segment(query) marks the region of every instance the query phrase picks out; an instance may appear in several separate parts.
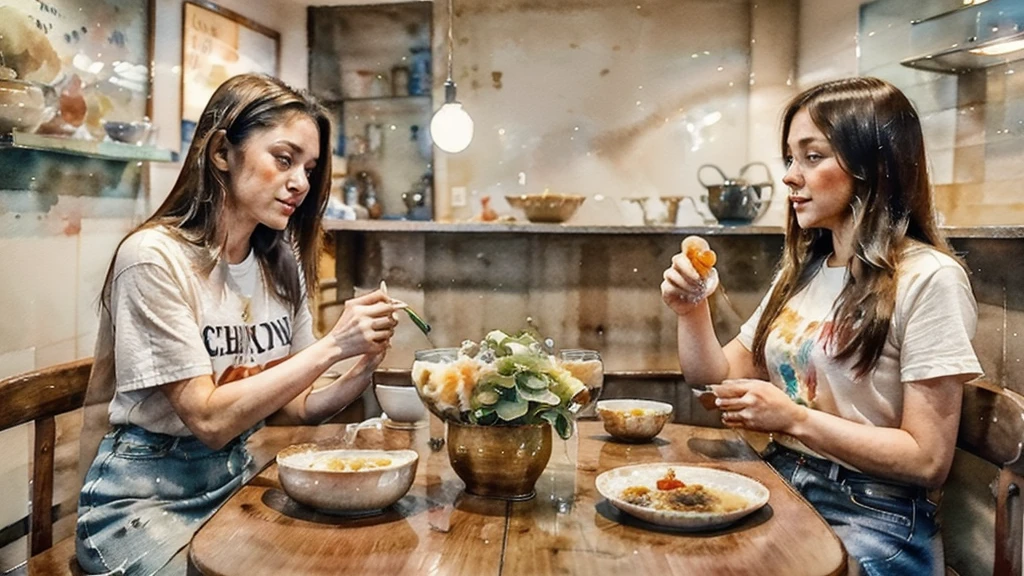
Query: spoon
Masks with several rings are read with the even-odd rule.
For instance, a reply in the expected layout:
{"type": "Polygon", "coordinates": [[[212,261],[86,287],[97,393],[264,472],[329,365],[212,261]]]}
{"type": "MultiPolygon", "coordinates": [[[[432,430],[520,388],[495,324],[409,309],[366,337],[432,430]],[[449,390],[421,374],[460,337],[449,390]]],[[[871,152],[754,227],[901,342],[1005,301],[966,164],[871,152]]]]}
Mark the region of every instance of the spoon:
{"type": "Polygon", "coordinates": [[[404,302],[396,299],[392,299],[388,296],[387,285],[383,279],[380,284],[380,289],[382,293],[390,299],[392,304],[397,308],[403,309],[406,312],[410,319],[425,336],[429,335],[432,328],[428,323],[404,302]]]}
{"type": "Polygon", "coordinates": [[[383,423],[383,416],[379,417],[374,417],[359,423],[351,423],[346,425],[345,432],[343,439],[343,445],[349,447],[353,445],[360,430],[368,428],[373,428],[380,430],[383,423]]]}

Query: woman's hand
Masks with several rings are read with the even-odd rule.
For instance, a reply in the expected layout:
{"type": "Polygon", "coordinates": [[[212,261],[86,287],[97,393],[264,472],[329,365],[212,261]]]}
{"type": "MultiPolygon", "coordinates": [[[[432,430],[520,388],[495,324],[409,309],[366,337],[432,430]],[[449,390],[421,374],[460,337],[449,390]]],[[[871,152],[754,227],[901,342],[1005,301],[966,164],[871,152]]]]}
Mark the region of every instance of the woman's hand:
{"type": "Polygon", "coordinates": [[[398,321],[395,313],[396,309],[390,298],[380,290],[372,292],[345,302],[343,314],[331,331],[329,335],[340,349],[344,358],[360,355],[383,358],[383,353],[388,347],[398,321]]]}
{"type": "Polygon", "coordinates": [[[714,292],[718,285],[718,273],[713,267],[717,258],[704,239],[697,236],[690,236],[683,240],[680,253],[673,257],[671,266],[664,272],[661,287],[663,301],[679,316],[685,316],[694,310],[714,292]]]}
{"type": "Polygon", "coordinates": [[[742,428],[764,432],[787,432],[789,428],[807,417],[807,409],[791,400],[783,391],[768,381],[752,379],[723,380],[722,384],[709,386],[717,397],[716,405],[722,412],[722,421],[725,426],[732,428],[742,428]]]}
{"type": "Polygon", "coordinates": [[[387,352],[387,347],[377,352],[370,354],[363,355],[355,365],[349,370],[347,375],[353,379],[362,383],[361,388],[364,389],[370,384],[373,374],[380,365],[386,356],[387,352]]]}

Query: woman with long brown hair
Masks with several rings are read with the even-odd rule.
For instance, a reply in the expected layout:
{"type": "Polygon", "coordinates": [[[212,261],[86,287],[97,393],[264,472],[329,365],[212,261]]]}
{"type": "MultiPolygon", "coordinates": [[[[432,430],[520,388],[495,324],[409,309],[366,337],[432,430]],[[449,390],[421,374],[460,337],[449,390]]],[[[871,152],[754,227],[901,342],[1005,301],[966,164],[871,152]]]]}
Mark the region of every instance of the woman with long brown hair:
{"type": "Polygon", "coordinates": [[[396,323],[394,303],[378,290],[347,302],[342,317],[323,339],[314,338],[306,288],[316,285],[322,216],[328,199],[331,153],[329,120],[320,104],[276,79],[259,75],[240,75],[220,85],[203,112],[177,182],[155,214],[120,242],[103,287],[100,330],[88,393],[82,458],[90,463],[80,496],[76,543],[79,563],[89,573],[153,574],[188,543],[193,533],[240,484],[249,458],[243,441],[269,417],[286,422],[319,423],[352,402],[364,389],[385,354],[396,323]],[[313,390],[312,384],[331,364],[357,357],[349,371],[328,386],[313,390]],[[91,442],[97,429],[105,433],[97,446],[91,442]]]}
{"type": "MultiPolygon", "coordinates": [[[[818,85],[795,97],[784,111],[781,148],[788,167],[783,181],[790,188],[784,256],[770,291],[736,338],[721,347],[713,331],[707,297],[717,287],[718,277],[682,253],[674,257],[661,285],[663,300],[678,316],[678,355],[686,380],[693,384],[711,383],[725,426],[771,433],[773,439],[763,457],[829,521],[865,574],[942,574],[944,569],[934,505],[927,491],[943,486],[953,459],[964,382],[982,372],[970,342],[975,330],[977,310],[966,273],[937,230],[920,121],[907,97],[890,84],[874,78],[851,78],[818,85]]],[[[685,242],[704,248],[704,240],[692,237],[685,242]]]]}

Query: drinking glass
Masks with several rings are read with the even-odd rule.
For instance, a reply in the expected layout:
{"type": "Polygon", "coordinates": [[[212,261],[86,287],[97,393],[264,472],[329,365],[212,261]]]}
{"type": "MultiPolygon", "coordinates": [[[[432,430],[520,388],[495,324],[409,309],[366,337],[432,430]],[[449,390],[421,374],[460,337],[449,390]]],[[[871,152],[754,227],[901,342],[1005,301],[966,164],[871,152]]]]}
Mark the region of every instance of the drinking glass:
{"type": "Polygon", "coordinates": [[[603,387],[603,363],[598,351],[585,349],[565,349],[560,351],[559,357],[562,364],[570,373],[584,384],[590,393],[589,401],[583,405],[577,414],[577,418],[592,418],[596,417],[595,405],[599,398],[603,387]]]}

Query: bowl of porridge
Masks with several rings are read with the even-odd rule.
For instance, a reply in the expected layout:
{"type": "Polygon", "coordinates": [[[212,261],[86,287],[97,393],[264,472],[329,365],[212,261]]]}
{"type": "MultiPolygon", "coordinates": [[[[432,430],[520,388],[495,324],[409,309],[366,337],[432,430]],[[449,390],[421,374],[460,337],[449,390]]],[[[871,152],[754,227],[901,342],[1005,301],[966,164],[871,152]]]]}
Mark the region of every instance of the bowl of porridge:
{"type": "Polygon", "coordinates": [[[284,449],[277,454],[278,475],[284,492],[295,501],[308,507],[327,513],[363,515],[379,513],[402,498],[412,487],[419,455],[413,450],[324,449],[316,444],[297,444],[284,449]]]}

